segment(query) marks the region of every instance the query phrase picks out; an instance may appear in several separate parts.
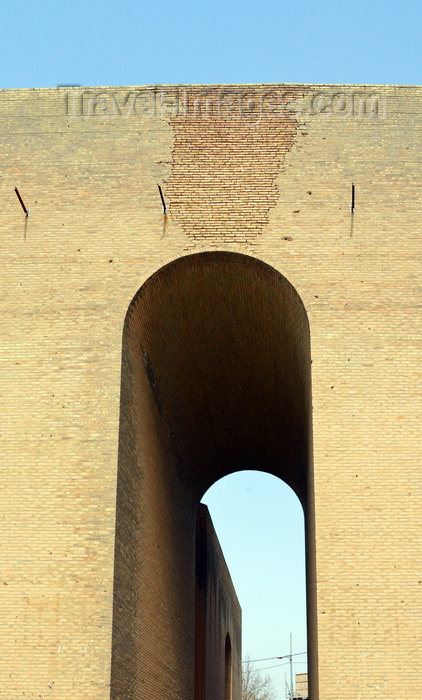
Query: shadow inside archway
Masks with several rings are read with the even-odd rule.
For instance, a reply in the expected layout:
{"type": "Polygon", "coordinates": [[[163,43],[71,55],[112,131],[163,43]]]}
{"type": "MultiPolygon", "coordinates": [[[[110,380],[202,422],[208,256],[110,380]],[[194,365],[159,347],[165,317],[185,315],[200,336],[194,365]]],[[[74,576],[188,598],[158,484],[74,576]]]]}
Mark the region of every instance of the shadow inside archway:
{"type": "Polygon", "coordinates": [[[120,435],[117,497],[111,698],[185,700],[193,698],[195,574],[195,516],[200,497],[218,479],[237,470],[258,469],[279,476],[296,492],[305,510],[307,533],[309,636],[316,638],[314,619],[314,574],[310,351],[309,325],[303,304],[291,284],[273,268],[250,256],[224,252],[212,252],[183,257],[164,267],[145,282],[131,304],[126,317],[123,342],[120,435]]]}

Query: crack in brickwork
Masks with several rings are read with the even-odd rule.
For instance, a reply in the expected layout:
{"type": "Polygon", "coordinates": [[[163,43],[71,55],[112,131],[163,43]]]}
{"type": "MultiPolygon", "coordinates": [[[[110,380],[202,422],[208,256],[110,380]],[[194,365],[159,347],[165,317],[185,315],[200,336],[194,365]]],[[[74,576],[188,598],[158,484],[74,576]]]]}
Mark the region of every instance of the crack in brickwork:
{"type": "Polygon", "coordinates": [[[261,233],[269,220],[269,212],[277,203],[279,195],[276,179],[283,167],[286,154],[291,150],[297,135],[299,124],[293,111],[289,111],[288,102],[304,97],[304,88],[240,88],[231,94],[232,104],[228,104],[230,98],[218,88],[200,89],[190,88],[189,103],[184,105],[184,111],[170,120],[175,131],[172,171],[166,191],[172,219],[181,224],[189,238],[199,241],[217,239],[223,242],[248,242],[261,233]]]}

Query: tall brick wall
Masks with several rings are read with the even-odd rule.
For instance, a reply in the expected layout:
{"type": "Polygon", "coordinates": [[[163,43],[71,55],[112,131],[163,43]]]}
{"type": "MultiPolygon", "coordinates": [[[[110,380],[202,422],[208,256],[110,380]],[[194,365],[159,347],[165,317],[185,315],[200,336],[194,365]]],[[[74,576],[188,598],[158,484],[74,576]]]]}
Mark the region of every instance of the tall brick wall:
{"type": "MultiPolygon", "coordinates": [[[[0,92],[1,370],[1,432],[2,566],[0,698],[108,699],[113,658],[112,692],[129,671],[135,699],[165,693],[170,700],[189,697],[193,693],[194,587],[192,580],[194,512],[203,487],[231,469],[248,466],[267,450],[271,471],[293,482],[306,507],[311,652],[310,697],[322,699],[371,697],[396,700],[417,687],[422,665],[420,630],[421,570],[418,358],[420,349],[419,276],[421,90],[410,86],[255,86],[176,88],[91,88],[81,95],[53,89],[0,92]],[[293,419],[292,440],[278,442],[263,430],[275,413],[262,414],[261,380],[252,380],[254,366],[267,377],[275,346],[288,380],[291,354],[277,344],[266,310],[281,298],[280,325],[288,309],[286,284],[272,282],[271,267],[293,286],[304,305],[310,328],[312,353],[313,470],[309,458],[276,456],[293,452],[294,436],[306,436],[309,417],[293,419]],[[229,366],[247,368],[229,385],[221,363],[210,374],[215,397],[227,391],[238,438],[244,434],[246,450],[230,448],[230,429],[202,417],[199,431],[191,433],[207,377],[198,383],[183,362],[162,368],[158,379],[148,357],[158,362],[166,345],[177,349],[178,326],[168,316],[189,307],[196,321],[203,319],[203,336],[196,336],[197,363],[210,359],[204,339],[228,337],[212,330],[215,322],[224,328],[224,298],[228,301],[238,345],[229,366]],[[187,263],[165,297],[168,272],[157,278],[160,289],[121,342],[126,312],[143,284],[167,264],[189,254],[211,252],[217,304],[207,281],[205,305],[182,287],[202,279],[199,265],[187,263]],[[169,386],[159,413],[161,384],[176,366],[196,394],[192,408],[181,391],[183,414],[177,415],[177,378],[169,386]],[[202,474],[196,462],[212,439],[214,426],[219,462],[202,474]],[[223,252],[253,258],[230,277],[223,252]],[[180,444],[192,456],[191,468],[180,474],[180,444]],[[139,670],[144,651],[152,666],[146,682],[139,670]],[[17,186],[31,214],[26,219],[14,192],[17,186]],[[163,216],[157,185],[162,187],[168,210],[163,216]],[[158,565],[156,582],[142,572],[158,565]],[[352,182],[355,186],[355,212],[350,214],[352,182]],[[158,646],[145,649],[150,632],[158,646]],[[161,337],[159,319],[165,319],[166,337],[161,337]],[[169,427],[181,426],[175,438],[169,427]]],[[[268,402],[281,414],[286,437],[289,416],[305,415],[309,387],[304,360],[284,395],[281,376],[268,402]],[[296,385],[304,398],[289,415],[296,385]]],[[[292,347],[303,350],[305,334],[298,329],[292,347]]]]}

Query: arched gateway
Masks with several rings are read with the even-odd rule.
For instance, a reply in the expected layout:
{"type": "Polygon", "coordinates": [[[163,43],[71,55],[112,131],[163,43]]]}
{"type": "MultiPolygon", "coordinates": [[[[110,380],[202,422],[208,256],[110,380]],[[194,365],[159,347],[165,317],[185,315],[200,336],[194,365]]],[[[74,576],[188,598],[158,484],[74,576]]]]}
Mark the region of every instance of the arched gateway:
{"type": "Polygon", "coordinates": [[[311,369],[309,325],[303,303],[290,283],[271,266],[247,255],[225,252],[206,252],[177,259],[162,268],[146,281],[130,304],[125,323],[123,343],[120,440],[118,477],[113,629],[112,698],[191,700],[194,696],[195,581],[195,521],[200,498],[215,481],[237,470],[258,469],[280,477],[296,491],[305,511],[307,547],[308,629],[312,699],[317,700],[313,488],[311,416],[311,369]]]}

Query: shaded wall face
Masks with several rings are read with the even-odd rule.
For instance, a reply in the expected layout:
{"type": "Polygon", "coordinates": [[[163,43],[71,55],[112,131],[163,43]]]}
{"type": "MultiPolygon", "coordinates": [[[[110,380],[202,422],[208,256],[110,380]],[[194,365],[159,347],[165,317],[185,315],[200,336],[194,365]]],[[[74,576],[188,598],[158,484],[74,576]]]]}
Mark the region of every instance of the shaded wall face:
{"type": "Polygon", "coordinates": [[[195,678],[195,700],[241,700],[242,695],[241,690],[241,610],[219,542],[206,506],[199,504],[197,519],[196,611],[195,678]]]}
{"type": "Polygon", "coordinates": [[[182,700],[193,696],[195,565],[195,510],[184,493],[177,475],[170,447],[153,399],[139,354],[133,350],[139,339],[136,334],[124,345],[116,529],[112,655],[111,698],[151,698],[161,697],[182,700]]]}
{"type": "MultiPolygon", "coordinates": [[[[163,268],[143,286],[129,309],[124,335],[119,466],[117,496],[114,621],[113,626],[112,694],[116,700],[125,694],[154,699],[159,692],[170,700],[193,697],[194,675],[195,515],[201,495],[219,478],[239,469],[256,468],[280,476],[295,489],[306,509],[310,455],[310,366],[309,331],[302,303],[290,284],[270,267],[246,256],[209,252],[198,256],[187,256],[163,268]]],[[[208,559],[208,575],[220,585],[207,588],[206,617],[205,644],[211,659],[218,659],[218,668],[210,663],[205,670],[206,698],[212,700],[216,682],[222,683],[221,631],[231,616],[222,581],[229,580],[215,557],[208,559]]],[[[232,637],[232,657],[238,659],[237,628],[225,629],[232,637]]],[[[216,541],[207,540],[211,552],[217,549],[216,541]]]]}

